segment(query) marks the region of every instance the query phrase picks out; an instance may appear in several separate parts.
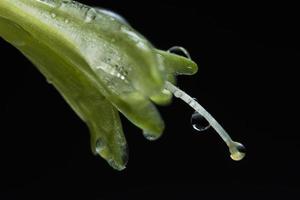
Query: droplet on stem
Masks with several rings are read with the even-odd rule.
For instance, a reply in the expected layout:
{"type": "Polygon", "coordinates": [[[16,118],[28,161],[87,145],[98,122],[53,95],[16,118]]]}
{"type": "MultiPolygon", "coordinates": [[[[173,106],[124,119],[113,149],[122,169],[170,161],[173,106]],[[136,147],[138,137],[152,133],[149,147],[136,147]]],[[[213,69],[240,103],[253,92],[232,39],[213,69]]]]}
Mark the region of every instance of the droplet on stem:
{"type": "Polygon", "coordinates": [[[211,114],[206,111],[196,100],[169,82],[166,82],[165,87],[165,89],[169,90],[170,92],[174,94],[175,97],[179,98],[185,102],[204,118],[205,118],[212,128],[214,128],[219,135],[229,148],[230,153],[230,157],[234,160],[238,161],[244,158],[245,156],[245,147],[241,144],[234,141],[231,138],[221,125],[213,118],[211,114]]]}
{"type": "Polygon", "coordinates": [[[205,119],[202,115],[195,111],[192,115],[191,117],[191,121],[192,127],[196,130],[200,132],[207,130],[210,126],[209,122],[205,119]]]}

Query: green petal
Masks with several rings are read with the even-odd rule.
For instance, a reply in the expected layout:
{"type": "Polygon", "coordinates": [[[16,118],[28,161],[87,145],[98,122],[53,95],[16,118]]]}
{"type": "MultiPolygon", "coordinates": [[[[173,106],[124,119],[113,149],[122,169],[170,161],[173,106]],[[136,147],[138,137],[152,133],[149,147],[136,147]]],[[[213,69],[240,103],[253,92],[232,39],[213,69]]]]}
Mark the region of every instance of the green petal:
{"type": "Polygon", "coordinates": [[[122,170],[125,168],[128,161],[128,157],[127,146],[122,127],[118,111],[106,100],[99,100],[98,102],[96,98],[86,98],[87,101],[82,101],[81,105],[82,110],[87,109],[83,112],[88,116],[87,121],[88,126],[90,130],[91,138],[91,147],[94,154],[98,154],[102,157],[107,160],[110,165],[114,168],[118,170],[122,170]]]}
{"type": "Polygon", "coordinates": [[[164,65],[168,73],[173,73],[176,75],[194,75],[198,70],[197,64],[193,61],[189,59],[182,56],[177,55],[172,53],[166,52],[168,51],[157,50],[158,55],[162,58],[164,65]]]}
{"type": "Polygon", "coordinates": [[[126,142],[123,133],[118,113],[114,107],[107,101],[95,86],[94,81],[87,76],[74,66],[52,50],[42,42],[31,36],[32,35],[16,24],[0,17],[0,33],[2,37],[13,44],[27,57],[31,60],[34,64],[58,90],[64,98],[78,115],[87,123],[91,132],[91,145],[94,152],[96,152],[96,142],[98,145],[98,153],[109,162],[111,166],[119,170],[124,169],[127,162],[126,142]]]}
{"type": "MultiPolygon", "coordinates": [[[[130,27],[126,27],[122,34],[119,35],[120,31],[115,31],[123,27],[119,22],[108,21],[102,22],[100,17],[106,17],[99,14],[98,18],[89,24],[84,21],[88,13],[84,12],[76,7],[60,7],[54,19],[51,15],[51,8],[31,0],[12,1],[5,0],[0,2],[0,15],[6,16],[20,26],[26,32],[43,42],[52,50],[63,57],[67,61],[71,63],[74,68],[78,69],[78,73],[90,78],[94,85],[108,100],[132,122],[154,138],[159,137],[164,129],[164,124],[158,112],[147,96],[135,88],[134,86],[141,82],[150,90],[160,91],[161,83],[151,82],[152,78],[159,80],[161,75],[154,77],[164,68],[158,65],[157,56],[152,46],[141,36],[133,31],[130,27]],[[115,73],[123,74],[123,71],[128,72],[135,72],[130,75],[129,73],[125,80],[115,77],[115,73]],[[134,41],[136,38],[140,43],[142,50],[141,52],[134,41]],[[69,20],[66,25],[65,19],[69,20]],[[145,68],[145,71],[138,71],[145,68]],[[20,21],[20,16],[24,17],[20,21]],[[147,69],[152,72],[147,73],[147,69]],[[68,12],[67,16],[64,12],[68,12]]],[[[94,10],[88,10],[92,16],[94,10]]],[[[83,6],[83,10],[89,8],[83,6]]],[[[48,71],[42,71],[44,75],[48,71]]]]}
{"type": "Polygon", "coordinates": [[[171,103],[172,97],[172,93],[169,91],[165,89],[163,90],[162,90],[159,94],[151,96],[150,99],[154,102],[159,105],[167,105],[171,103]]]}
{"type": "MultiPolygon", "coordinates": [[[[156,50],[157,53],[163,64],[167,74],[167,80],[172,83],[176,85],[176,75],[192,75],[196,73],[198,69],[197,64],[191,60],[181,56],[165,51],[160,50],[156,50]]],[[[170,103],[171,103],[172,95],[168,90],[164,90],[159,93],[151,96],[151,100],[160,105],[166,105],[170,103]]]]}
{"type": "Polygon", "coordinates": [[[88,125],[91,131],[92,148],[95,152],[97,142],[98,152],[116,168],[122,169],[126,162],[124,158],[126,146],[119,118],[116,109],[123,113],[130,121],[143,130],[148,139],[156,139],[163,133],[164,123],[151,100],[159,104],[165,104],[171,100],[171,95],[163,91],[165,80],[175,83],[175,75],[180,74],[190,75],[196,73],[197,65],[192,61],[177,55],[155,49],[145,38],[129,26],[90,7],[71,1],[56,0],[52,1],[20,0],[0,0],[0,35],[20,50],[27,56],[57,89],[74,110],[88,125]]]}

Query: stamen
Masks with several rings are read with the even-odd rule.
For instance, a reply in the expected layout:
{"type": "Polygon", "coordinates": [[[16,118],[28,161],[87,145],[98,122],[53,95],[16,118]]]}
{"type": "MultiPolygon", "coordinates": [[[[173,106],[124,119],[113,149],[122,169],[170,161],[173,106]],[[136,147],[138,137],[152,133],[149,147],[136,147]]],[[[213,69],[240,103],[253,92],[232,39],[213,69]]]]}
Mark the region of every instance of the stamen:
{"type": "Polygon", "coordinates": [[[185,102],[197,112],[203,116],[209,123],[211,127],[213,127],[222,139],[227,145],[229,148],[230,156],[233,160],[238,161],[244,158],[245,154],[245,147],[241,144],[232,140],[231,138],[224,129],[211,115],[211,114],[206,111],[195,99],[191,97],[183,91],[169,82],[166,82],[165,88],[174,94],[175,97],[179,98],[185,102]]]}

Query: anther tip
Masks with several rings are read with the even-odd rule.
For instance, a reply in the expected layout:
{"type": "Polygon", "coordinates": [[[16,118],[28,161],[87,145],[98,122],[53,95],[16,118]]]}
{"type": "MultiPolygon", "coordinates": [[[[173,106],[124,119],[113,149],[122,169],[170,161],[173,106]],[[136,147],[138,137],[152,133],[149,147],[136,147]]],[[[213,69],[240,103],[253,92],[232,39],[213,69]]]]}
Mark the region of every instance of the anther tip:
{"type": "Polygon", "coordinates": [[[246,153],[246,148],[240,143],[236,142],[232,142],[230,146],[229,147],[230,155],[231,159],[235,161],[239,161],[243,159],[245,157],[246,153]]]}

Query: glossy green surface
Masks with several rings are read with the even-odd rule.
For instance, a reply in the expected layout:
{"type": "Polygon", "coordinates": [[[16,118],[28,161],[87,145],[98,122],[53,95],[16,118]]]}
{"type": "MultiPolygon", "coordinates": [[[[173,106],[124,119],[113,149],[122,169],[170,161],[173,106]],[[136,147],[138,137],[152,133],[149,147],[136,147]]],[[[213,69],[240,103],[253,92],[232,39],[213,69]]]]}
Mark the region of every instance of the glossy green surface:
{"type": "Polygon", "coordinates": [[[0,0],[0,36],[5,40],[20,50],[56,88],[76,113],[88,126],[90,130],[92,151],[102,156],[114,168],[120,170],[124,169],[127,161],[126,141],[122,129],[118,112],[119,111],[144,132],[148,139],[156,139],[163,133],[164,123],[153,103],[162,104],[167,104],[172,98],[171,94],[164,90],[166,80],[173,81],[176,74],[185,74],[190,75],[196,73],[197,65],[192,61],[180,56],[156,49],[150,42],[128,25],[107,13],[73,1],[65,0],[0,0]]]}

